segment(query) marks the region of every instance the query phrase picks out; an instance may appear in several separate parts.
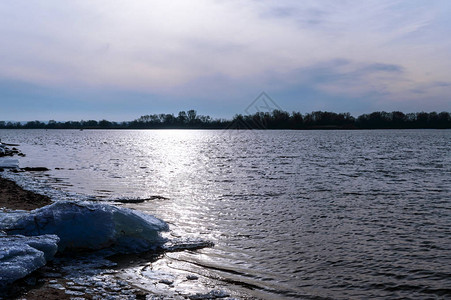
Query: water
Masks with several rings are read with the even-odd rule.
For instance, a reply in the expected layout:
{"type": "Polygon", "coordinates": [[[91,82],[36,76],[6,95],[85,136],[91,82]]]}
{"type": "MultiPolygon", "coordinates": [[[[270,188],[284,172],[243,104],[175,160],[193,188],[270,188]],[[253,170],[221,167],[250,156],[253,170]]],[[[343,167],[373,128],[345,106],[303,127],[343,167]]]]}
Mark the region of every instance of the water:
{"type": "Polygon", "coordinates": [[[36,188],[49,193],[49,187],[68,197],[95,197],[106,201],[117,198],[145,198],[157,195],[165,198],[127,206],[150,213],[170,223],[173,237],[198,237],[215,242],[215,247],[167,254],[164,260],[175,269],[188,270],[224,284],[230,289],[264,299],[356,298],[451,297],[451,130],[335,131],[202,131],[186,130],[134,131],[72,131],[0,131],[2,141],[19,144],[27,157],[21,159],[21,166],[45,166],[52,170],[46,174],[20,175],[36,188]]]}

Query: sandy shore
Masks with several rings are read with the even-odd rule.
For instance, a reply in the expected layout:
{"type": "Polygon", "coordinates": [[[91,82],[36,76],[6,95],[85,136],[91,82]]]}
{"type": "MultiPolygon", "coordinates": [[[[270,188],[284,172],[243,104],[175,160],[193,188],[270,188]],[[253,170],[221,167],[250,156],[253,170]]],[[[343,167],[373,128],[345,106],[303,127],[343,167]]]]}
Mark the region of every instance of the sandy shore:
{"type": "Polygon", "coordinates": [[[45,206],[52,203],[49,197],[41,195],[25,190],[20,187],[15,183],[7,179],[0,177],[0,208],[5,208],[15,210],[31,210],[45,206]]]}

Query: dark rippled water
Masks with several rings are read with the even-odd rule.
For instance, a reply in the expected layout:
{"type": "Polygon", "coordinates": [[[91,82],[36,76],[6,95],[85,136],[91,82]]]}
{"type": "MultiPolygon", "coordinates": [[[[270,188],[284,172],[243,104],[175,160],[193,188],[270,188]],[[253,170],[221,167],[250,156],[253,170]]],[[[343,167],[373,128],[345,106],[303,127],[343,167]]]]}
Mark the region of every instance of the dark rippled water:
{"type": "Polygon", "coordinates": [[[158,195],[166,198],[129,206],[154,214],[170,223],[173,236],[195,236],[214,241],[217,246],[196,252],[171,253],[166,256],[173,265],[225,283],[231,288],[264,299],[301,298],[442,298],[451,297],[451,130],[364,131],[50,131],[0,131],[1,140],[20,144],[27,157],[21,160],[21,166],[45,166],[51,169],[47,176],[35,175],[38,189],[49,184],[54,188],[83,195],[92,195],[106,200],[123,197],[146,197],[158,195]]]}

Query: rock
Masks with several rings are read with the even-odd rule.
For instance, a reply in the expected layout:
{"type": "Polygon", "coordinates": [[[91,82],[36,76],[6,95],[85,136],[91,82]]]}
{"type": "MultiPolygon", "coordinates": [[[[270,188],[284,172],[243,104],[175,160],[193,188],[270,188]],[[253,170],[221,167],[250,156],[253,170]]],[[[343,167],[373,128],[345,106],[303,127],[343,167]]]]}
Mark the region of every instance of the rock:
{"type": "Polygon", "coordinates": [[[37,172],[44,171],[49,171],[49,169],[44,167],[24,167],[26,168],[21,168],[21,170],[25,171],[32,172],[39,171],[37,172]]]}
{"type": "Polygon", "coordinates": [[[172,285],[173,283],[173,281],[166,279],[162,279],[158,281],[160,282],[158,283],[162,283],[168,285],[172,285]]]}

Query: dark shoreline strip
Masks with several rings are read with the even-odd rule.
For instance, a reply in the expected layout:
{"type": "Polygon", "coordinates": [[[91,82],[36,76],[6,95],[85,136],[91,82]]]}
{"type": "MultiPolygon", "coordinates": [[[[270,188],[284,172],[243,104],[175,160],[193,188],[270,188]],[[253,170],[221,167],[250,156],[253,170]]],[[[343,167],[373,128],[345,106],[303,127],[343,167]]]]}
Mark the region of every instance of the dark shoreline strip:
{"type": "Polygon", "coordinates": [[[0,208],[5,208],[15,210],[33,210],[53,203],[49,197],[25,190],[14,182],[10,180],[0,177],[0,208]]]}

